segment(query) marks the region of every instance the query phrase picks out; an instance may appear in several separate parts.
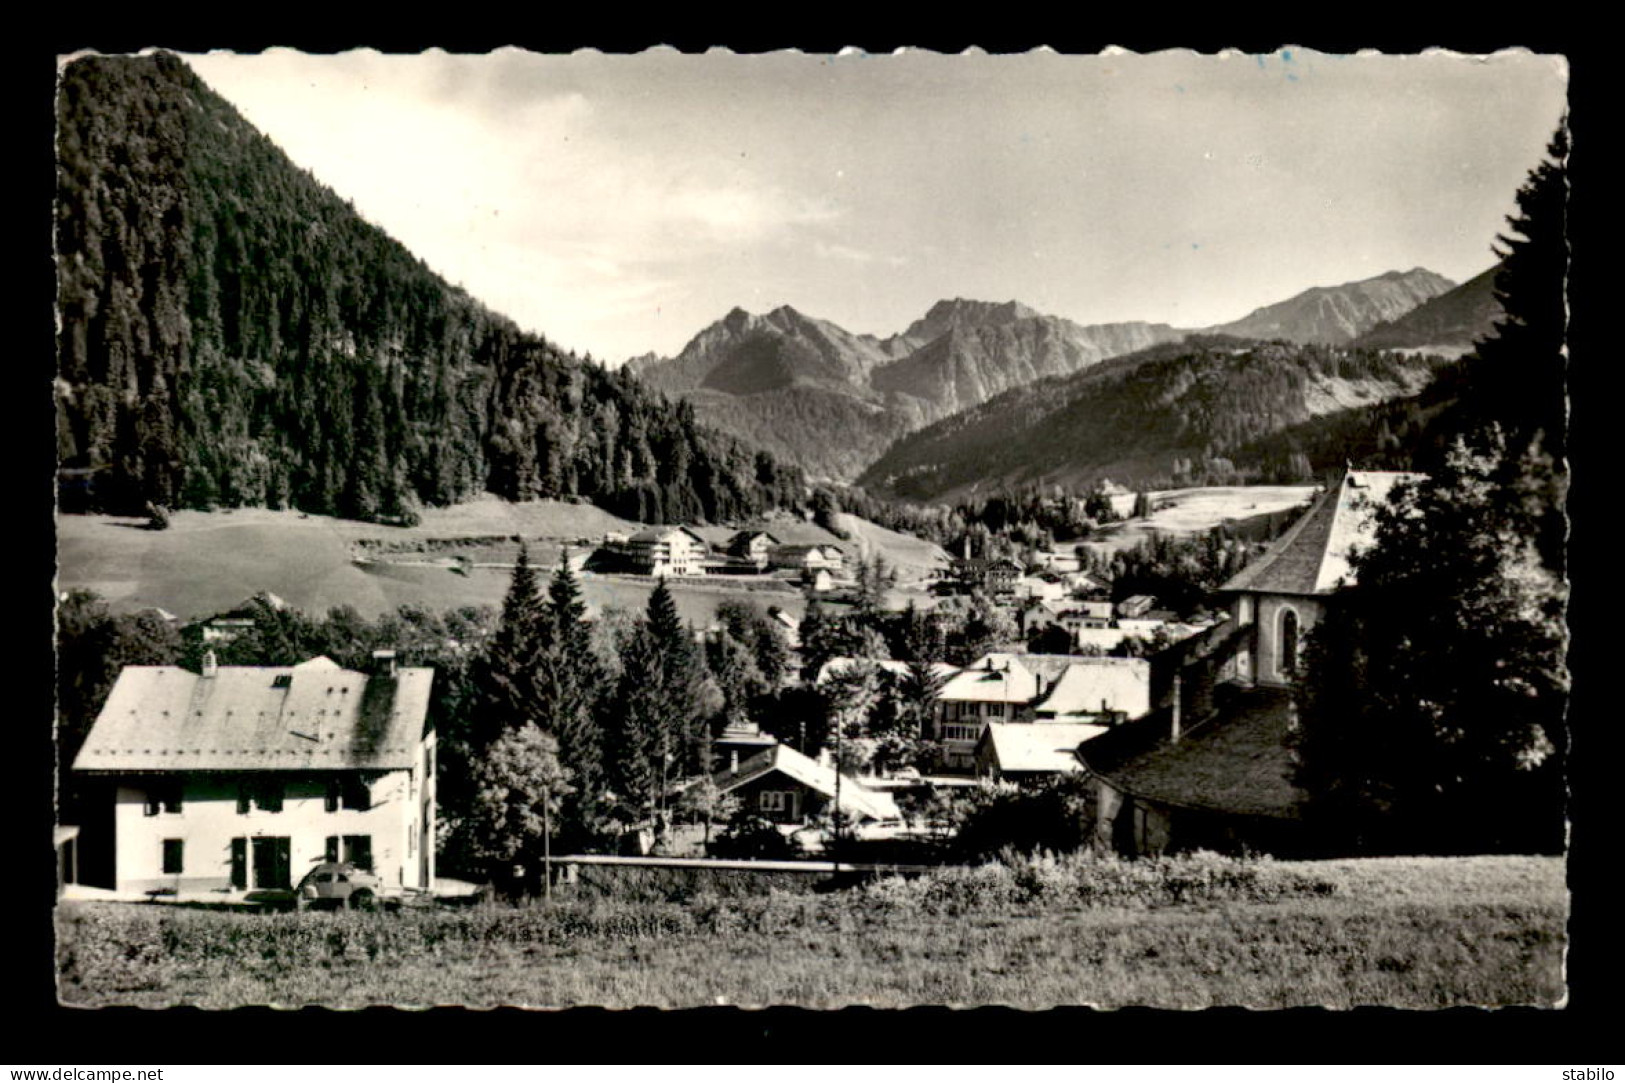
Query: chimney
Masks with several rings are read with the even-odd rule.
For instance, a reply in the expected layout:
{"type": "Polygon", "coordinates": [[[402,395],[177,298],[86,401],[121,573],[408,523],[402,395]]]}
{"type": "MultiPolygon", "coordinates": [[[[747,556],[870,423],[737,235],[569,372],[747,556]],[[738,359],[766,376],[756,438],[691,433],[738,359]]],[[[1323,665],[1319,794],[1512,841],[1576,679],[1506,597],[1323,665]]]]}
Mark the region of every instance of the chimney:
{"type": "Polygon", "coordinates": [[[201,675],[205,678],[212,678],[216,676],[218,667],[216,653],[211,649],[205,651],[202,662],[202,670],[201,675]]]}
{"type": "Polygon", "coordinates": [[[393,649],[375,650],[372,655],[374,675],[388,679],[393,679],[396,675],[396,653],[393,649]]]}
{"type": "Polygon", "coordinates": [[[1177,743],[1181,737],[1182,675],[1176,671],[1173,681],[1171,722],[1170,729],[1170,743],[1177,743]]]}

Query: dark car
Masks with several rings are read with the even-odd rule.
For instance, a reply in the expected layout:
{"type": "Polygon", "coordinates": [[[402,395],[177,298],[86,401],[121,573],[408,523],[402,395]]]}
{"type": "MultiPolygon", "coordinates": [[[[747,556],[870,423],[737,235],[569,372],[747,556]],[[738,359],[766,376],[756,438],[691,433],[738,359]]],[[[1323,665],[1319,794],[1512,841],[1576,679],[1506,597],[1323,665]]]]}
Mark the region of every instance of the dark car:
{"type": "Polygon", "coordinates": [[[299,883],[295,895],[297,909],[303,910],[318,907],[364,909],[376,909],[384,902],[381,878],[349,862],[323,862],[310,870],[299,883]]]}

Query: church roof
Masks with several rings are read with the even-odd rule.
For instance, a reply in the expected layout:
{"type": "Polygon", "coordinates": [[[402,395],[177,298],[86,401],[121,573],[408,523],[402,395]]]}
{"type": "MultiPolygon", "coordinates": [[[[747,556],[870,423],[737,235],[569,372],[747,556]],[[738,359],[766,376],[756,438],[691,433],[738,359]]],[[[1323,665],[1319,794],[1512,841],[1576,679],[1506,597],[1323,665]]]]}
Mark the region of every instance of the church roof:
{"type": "Polygon", "coordinates": [[[1320,495],[1307,513],[1295,523],[1258,558],[1224,585],[1221,590],[1306,595],[1326,594],[1353,581],[1350,557],[1369,548],[1375,537],[1375,513],[1399,484],[1420,481],[1426,476],[1418,473],[1348,471],[1338,484],[1320,495]]]}

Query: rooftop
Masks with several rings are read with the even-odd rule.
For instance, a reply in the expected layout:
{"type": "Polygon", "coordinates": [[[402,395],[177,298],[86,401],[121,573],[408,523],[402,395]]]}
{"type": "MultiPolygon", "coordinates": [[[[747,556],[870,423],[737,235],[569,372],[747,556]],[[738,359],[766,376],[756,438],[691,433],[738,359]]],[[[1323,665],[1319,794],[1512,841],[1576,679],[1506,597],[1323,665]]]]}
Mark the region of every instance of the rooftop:
{"type": "Polygon", "coordinates": [[[1086,747],[1081,754],[1088,765],[1115,787],[1141,798],[1172,806],[1278,818],[1297,818],[1304,794],[1292,781],[1294,762],[1287,744],[1291,715],[1290,692],[1256,690],[1249,693],[1218,718],[1186,734],[1180,741],[1161,745],[1113,764],[1092,756],[1086,747]]]}
{"type": "Polygon", "coordinates": [[[1132,719],[1150,712],[1151,663],[1146,659],[1080,658],[1069,665],[1046,698],[1034,706],[1037,711],[1062,716],[1090,714],[1108,710],[1125,712],[1132,719]]]}
{"type": "Polygon", "coordinates": [[[993,653],[985,656],[949,679],[939,692],[938,699],[942,701],[1028,703],[1043,691],[1043,678],[1025,665],[1026,657],[1003,653],[993,653]]]}
{"type": "Polygon", "coordinates": [[[1081,723],[1001,723],[989,722],[981,740],[990,747],[995,762],[1001,772],[1074,772],[1082,770],[1083,766],[1076,752],[1079,745],[1106,732],[1108,727],[1081,723]]]}
{"type": "Polygon", "coordinates": [[[1347,471],[1342,481],[1319,496],[1313,506],[1258,558],[1220,588],[1227,591],[1248,591],[1307,595],[1326,594],[1352,581],[1350,557],[1369,548],[1374,541],[1376,508],[1385,503],[1397,485],[1421,480],[1426,476],[1418,473],[1347,471]]]}
{"type": "MultiPolygon", "coordinates": [[[[781,773],[827,798],[834,799],[837,786],[837,771],[783,744],[777,744],[743,761],[737,769],[718,773],[713,777],[717,787],[725,793],[774,772],[781,773]]],[[[900,812],[891,794],[870,790],[850,776],[845,776],[840,783],[840,806],[847,813],[861,819],[887,820],[900,818],[900,812]]]]}

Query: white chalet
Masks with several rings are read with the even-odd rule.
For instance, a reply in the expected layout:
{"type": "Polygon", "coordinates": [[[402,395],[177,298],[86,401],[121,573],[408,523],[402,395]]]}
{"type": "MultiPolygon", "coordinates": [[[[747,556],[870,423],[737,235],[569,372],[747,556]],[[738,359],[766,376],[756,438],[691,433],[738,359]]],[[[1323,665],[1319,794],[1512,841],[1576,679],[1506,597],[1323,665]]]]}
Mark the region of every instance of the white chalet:
{"type": "Polygon", "coordinates": [[[704,563],[709,553],[709,547],[704,539],[692,530],[682,526],[662,526],[641,531],[632,535],[626,543],[626,551],[633,569],[640,574],[659,576],[696,576],[705,574],[704,563]]]}
{"type": "Polygon", "coordinates": [[[124,667],[73,765],[81,779],[104,781],[109,815],[93,829],[111,830],[112,888],[127,893],[279,890],[291,887],[318,861],[347,859],[370,869],[388,886],[431,887],[434,875],[435,803],[435,737],[426,720],[433,669],[396,667],[393,651],[377,652],[372,675],[345,669],[323,656],[286,667],[217,666],[208,654],[201,675],[173,665],[124,667]]]}

